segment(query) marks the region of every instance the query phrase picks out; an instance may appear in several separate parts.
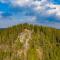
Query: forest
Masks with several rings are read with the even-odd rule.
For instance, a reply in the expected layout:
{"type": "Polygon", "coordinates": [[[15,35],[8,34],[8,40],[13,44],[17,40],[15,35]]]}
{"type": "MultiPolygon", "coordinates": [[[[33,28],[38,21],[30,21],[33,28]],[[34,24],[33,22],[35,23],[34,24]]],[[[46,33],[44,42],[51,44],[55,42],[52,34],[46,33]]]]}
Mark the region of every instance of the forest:
{"type": "Polygon", "coordinates": [[[11,27],[5,28],[0,28],[0,60],[60,60],[60,29],[53,28],[44,26],[40,26],[31,24],[23,23],[25,24],[19,24],[11,27]],[[21,41],[22,40],[24,41],[21,41]]]}

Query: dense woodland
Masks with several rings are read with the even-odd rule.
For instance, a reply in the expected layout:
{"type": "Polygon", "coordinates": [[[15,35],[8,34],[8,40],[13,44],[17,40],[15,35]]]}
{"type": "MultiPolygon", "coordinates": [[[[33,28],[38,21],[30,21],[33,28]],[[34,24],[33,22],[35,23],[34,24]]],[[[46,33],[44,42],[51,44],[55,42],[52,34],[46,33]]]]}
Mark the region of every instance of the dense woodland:
{"type": "Polygon", "coordinates": [[[46,27],[35,25],[24,23],[26,24],[20,24],[12,27],[1,29],[0,30],[0,60],[60,60],[60,30],[58,29],[47,27],[46,27]],[[25,29],[29,29],[27,30],[33,31],[32,36],[32,37],[29,43],[30,45],[30,50],[29,48],[27,55],[28,53],[27,59],[24,59],[23,55],[24,56],[22,53],[22,57],[17,56],[17,50],[19,50],[22,46],[22,45],[19,41],[15,42],[16,41],[19,34],[20,33],[25,29]],[[36,54],[35,49],[40,47],[43,51],[43,54],[42,59],[40,59],[36,56],[35,52],[36,54]]]}

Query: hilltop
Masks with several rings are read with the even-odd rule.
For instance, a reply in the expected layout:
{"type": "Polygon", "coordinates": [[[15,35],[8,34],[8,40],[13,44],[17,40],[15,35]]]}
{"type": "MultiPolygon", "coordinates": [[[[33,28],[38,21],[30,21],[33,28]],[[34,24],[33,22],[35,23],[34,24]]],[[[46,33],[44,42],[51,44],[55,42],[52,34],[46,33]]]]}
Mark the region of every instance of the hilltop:
{"type": "Polygon", "coordinates": [[[60,30],[58,29],[47,27],[40,26],[24,23],[26,24],[21,24],[14,26],[8,28],[0,29],[0,60],[60,60],[60,30]]]}

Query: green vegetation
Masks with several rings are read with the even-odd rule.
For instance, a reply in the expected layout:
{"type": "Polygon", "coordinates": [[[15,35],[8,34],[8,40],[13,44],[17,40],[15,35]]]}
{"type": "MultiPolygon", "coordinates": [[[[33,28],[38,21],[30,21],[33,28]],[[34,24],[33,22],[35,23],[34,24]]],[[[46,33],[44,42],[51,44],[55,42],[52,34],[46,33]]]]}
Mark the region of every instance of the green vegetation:
{"type": "Polygon", "coordinates": [[[27,24],[26,22],[25,24],[20,24],[20,25],[17,25],[12,27],[9,27],[9,28],[0,29],[0,60],[60,60],[60,30],[59,29],[51,28],[50,27],[37,26],[37,25],[27,24]],[[19,39],[17,39],[19,34],[25,30],[24,29],[28,29],[28,30],[32,31],[32,36],[31,36],[31,39],[29,41],[30,46],[29,46],[28,52],[27,52],[27,59],[24,59],[24,54],[22,53],[22,56],[21,57],[17,54],[17,51],[19,51],[20,49],[24,49],[22,47],[23,44],[19,41],[19,39]],[[36,49],[38,49],[36,53],[36,49]],[[39,53],[42,55],[40,56],[39,53]],[[40,59],[39,56],[42,58],[40,59]],[[39,52],[38,54],[37,52],[39,52]],[[42,52],[42,53],[40,53],[40,52],[42,52]],[[41,51],[42,50],[42,51],[41,51]]]}

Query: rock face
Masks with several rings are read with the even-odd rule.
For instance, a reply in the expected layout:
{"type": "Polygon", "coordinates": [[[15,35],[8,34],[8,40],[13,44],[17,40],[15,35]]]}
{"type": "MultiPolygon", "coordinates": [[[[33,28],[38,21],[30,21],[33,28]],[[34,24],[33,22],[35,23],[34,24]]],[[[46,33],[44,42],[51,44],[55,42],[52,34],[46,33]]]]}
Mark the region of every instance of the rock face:
{"type": "Polygon", "coordinates": [[[31,38],[32,32],[30,30],[24,29],[24,32],[21,32],[18,37],[20,41],[23,45],[21,50],[20,51],[20,55],[18,51],[18,53],[21,57],[22,54],[24,54],[24,60],[27,60],[27,52],[29,48],[29,40],[31,40],[31,38]]]}
{"type": "MultiPolygon", "coordinates": [[[[20,49],[17,50],[17,54],[20,57],[21,60],[35,60],[36,57],[38,58],[36,60],[40,59],[39,60],[42,60],[42,55],[43,53],[42,53],[42,50],[40,48],[37,49],[37,48],[33,48],[31,50],[30,43],[28,43],[32,41],[32,34],[33,32],[31,30],[28,30],[28,29],[24,29],[24,31],[19,34],[17,40],[16,40],[16,43],[19,40],[19,41],[22,44],[22,47],[20,49]],[[32,57],[29,59],[29,54],[31,53],[29,51],[32,51],[31,54],[34,56],[34,58],[32,57]],[[34,56],[35,54],[36,56],[34,56]],[[33,51],[32,50],[33,50],[33,51]],[[33,53],[34,52],[34,53],[33,53]]],[[[32,44],[34,44],[33,42],[32,44]]]]}

